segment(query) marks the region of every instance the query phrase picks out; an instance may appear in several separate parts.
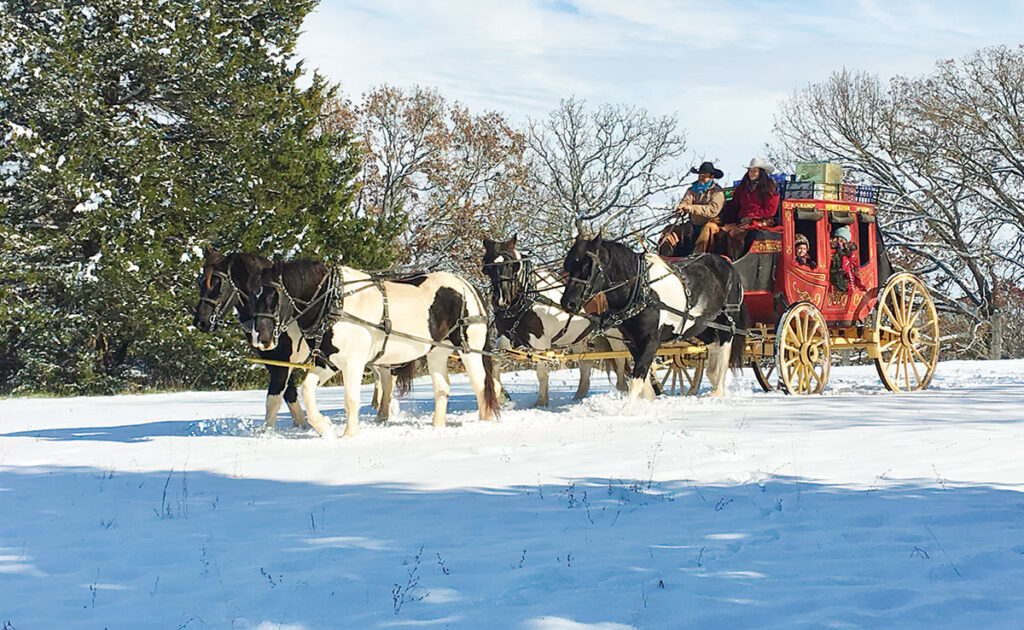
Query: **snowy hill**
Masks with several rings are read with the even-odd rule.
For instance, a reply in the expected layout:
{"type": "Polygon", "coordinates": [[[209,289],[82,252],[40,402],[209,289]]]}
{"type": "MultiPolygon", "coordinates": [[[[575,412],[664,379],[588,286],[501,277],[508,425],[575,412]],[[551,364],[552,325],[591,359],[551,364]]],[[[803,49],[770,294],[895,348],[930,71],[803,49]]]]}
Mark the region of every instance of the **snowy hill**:
{"type": "MultiPolygon", "coordinates": [[[[531,372],[504,375],[517,406],[496,423],[477,422],[472,394],[463,377],[454,377],[449,428],[432,429],[430,386],[422,379],[390,424],[374,424],[365,387],[362,434],[354,440],[325,440],[292,428],[286,412],[274,432],[262,432],[262,392],[199,393],[66,399],[0,400],[0,623],[9,628],[268,628],[309,629],[408,627],[552,630],[643,628],[1020,628],[1024,611],[1024,362],[942,362],[929,392],[897,395],[884,392],[871,367],[835,368],[827,395],[802,398],[756,392],[749,370],[733,382],[729,399],[663,398],[630,407],[598,377],[591,398],[574,403],[575,372],[553,374],[551,409],[530,410],[536,384],[531,372]]],[[[325,388],[319,399],[337,427],[344,420],[342,389],[325,388]]]]}

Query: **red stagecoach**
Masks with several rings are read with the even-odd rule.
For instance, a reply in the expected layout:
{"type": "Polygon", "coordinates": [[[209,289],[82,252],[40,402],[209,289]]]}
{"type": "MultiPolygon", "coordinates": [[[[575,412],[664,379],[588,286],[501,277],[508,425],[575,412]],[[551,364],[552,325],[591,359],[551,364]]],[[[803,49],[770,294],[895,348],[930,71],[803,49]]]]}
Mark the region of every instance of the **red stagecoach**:
{"type": "Polygon", "coordinates": [[[734,263],[744,280],[745,302],[753,322],[747,344],[747,355],[759,383],[767,392],[777,387],[788,393],[820,393],[827,383],[834,351],[862,350],[873,360],[883,384],[891,391],[909,391],[926,389],[934,373],[939,355],[939,330],[935,306],[923,282],[909,273],[892,274],[882,248],[874,204],[812,199],[784,199],[781,204],[778,226],[754,230],[748,239],[751,249],[734,263]],[[842,291],[833,286],[829,274],[832,263],[831,235],[834,229],[847,225],[855,248],[857,282],[851,291],[842,291]],[[816,269],[798,263],[794,249],[798,234],[806,237],[816,269]]]}

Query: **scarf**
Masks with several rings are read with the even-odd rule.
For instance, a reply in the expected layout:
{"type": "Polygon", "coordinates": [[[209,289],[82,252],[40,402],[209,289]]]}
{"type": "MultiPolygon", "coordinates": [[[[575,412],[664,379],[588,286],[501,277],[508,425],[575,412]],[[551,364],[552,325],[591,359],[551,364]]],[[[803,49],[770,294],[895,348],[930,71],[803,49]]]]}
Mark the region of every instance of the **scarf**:
{"type": "Polygon", "coordinates": [[[703,184],[698,181],[694,183],[691,187],[696,196],[700,196],[704,194],[714,183],[713,179],[703,184]]]}

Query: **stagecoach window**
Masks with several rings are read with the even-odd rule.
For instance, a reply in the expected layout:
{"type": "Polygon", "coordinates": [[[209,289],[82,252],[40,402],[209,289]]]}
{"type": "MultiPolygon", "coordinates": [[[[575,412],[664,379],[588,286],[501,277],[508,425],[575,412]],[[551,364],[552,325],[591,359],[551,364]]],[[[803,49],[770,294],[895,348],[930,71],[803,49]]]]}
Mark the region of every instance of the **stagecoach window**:
{"type": "MultiPolygon", "coordinates": [[[[870,263],[870,243],[871,237],[870,224],[862,220],[858,220],[858,245],[860,265],[864,266],[870,263]]],[[[865,215],[861,215],[858,219],[863,219],[865,215]]]]}
{"type": "MultiPolygon", "coordinates": [[[[798,212],[794,221],[794,230],[795,234],[803,234],[808,240],[809,247],[808,249],[810,257],[817,261],[818,257],[817,240],[817,225],[822,216],[819,212],[816,217],[812,214],[809,218],[804,218],[808,215],[802,215],[798,212]]],[[[795,247],[794,249],[794,257],[795,255],[795,247]]]]}

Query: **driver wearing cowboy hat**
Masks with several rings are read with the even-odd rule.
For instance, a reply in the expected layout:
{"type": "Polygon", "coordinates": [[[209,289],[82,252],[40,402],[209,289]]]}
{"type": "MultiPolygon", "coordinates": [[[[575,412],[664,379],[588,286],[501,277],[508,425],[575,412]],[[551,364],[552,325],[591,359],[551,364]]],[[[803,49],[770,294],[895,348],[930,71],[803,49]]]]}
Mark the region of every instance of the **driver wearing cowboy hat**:
{"type": "MultiPolygon", "coordinates": [[[[713,180],[722,178],[725,174],[715,167],[712,162],[703,162],[699,168],[691,168],[690,172],[697,175],[698,179],[686,192],[674,210],[681,217],[689,217],[694,230],[699,232],[694,251],[709,252],[719,228],[719,216],[725,203],[725,195],[723,189],[713,180]]],[[[677,221],[663,232],[662,242],[674,248],[681,239],[680,228],[677,221]]]]}

